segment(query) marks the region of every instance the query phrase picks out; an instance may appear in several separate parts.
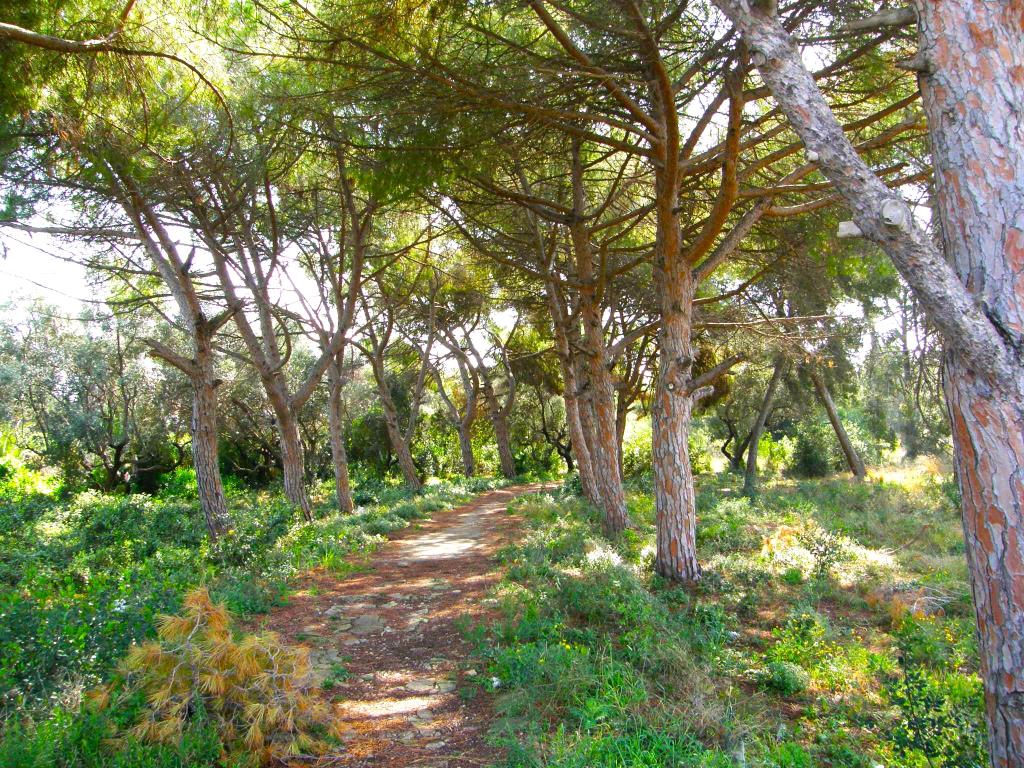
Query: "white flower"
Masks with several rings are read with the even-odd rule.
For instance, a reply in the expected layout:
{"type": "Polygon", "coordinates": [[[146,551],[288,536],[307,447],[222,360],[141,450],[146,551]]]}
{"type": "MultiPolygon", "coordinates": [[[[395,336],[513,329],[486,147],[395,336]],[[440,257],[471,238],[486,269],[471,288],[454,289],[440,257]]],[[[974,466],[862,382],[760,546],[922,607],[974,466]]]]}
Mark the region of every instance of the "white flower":
{"type": "Polygon", "coordinates": [[[127,600],[123,598],[114,601],[113,606],[113,610],[120,612],[124,611],[127,607],[127,600]]]}
{"type": "Polygon", "coordinates": [[[492,677],[491,680],[491,684],[493,689],[497,689],[501,684],[501,680],[497,677],[492,677]]]}

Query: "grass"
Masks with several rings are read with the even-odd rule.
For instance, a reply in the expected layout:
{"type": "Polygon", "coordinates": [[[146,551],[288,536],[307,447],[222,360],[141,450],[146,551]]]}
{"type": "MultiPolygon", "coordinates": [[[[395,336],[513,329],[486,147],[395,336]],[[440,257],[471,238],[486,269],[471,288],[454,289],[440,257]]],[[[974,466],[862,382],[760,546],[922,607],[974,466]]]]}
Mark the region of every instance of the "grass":
{"type": "Polygon", "coordinates": [[[638,528],[611,542],[602,536],[595,512],[572,492],[519,500],[513,510],[527,518],[528,534],[502,554],[507,573],[494,595],[503,618],[475,636],[499,717],[490,737],[505,750],[504,766],[707,766],[722,765],[929,768],[984,765],[984,720],[971,606],[954,486],[930,464],[877,472],[867,484],[843,479],[770,483],[754,503],[738,494],[739,479],[728,475],[704,476],[699,489],[698,545],[706,576],[696,589],[679,588],[651,575],[654,506],[647,483],[635,482],[628,499],[638,528]]]}
{"type": "MultiPolygon", "coordinates": [[[[5,721],[0,737],[0,766],[60,766],[64,768],[113,765],[164,766],[213,766],[220,759],[199,756],[210,750],[210,731],[198,722],[180,747],[161,749],[130,743],[116,759],[100,747],[101,717],[78,709],[82,692],[108,678],[113,667],[132,643],[154,636],[157,616],[179,611],[184,593],[201,584],[209,588],[212,597],[242,615],[264,612],[287,600],[295,575],[312,568],[327,568],[342,577],[354,568],[352,555],[368,555],[392,532],[504,482],[477,478],[468,481],[434,482],[415,496],[389,485],[361,489],[361,504],[352,515],[339,514],[326,493],[318,495],[314,522],[304,522],[278,493],[236,491],[230,495],[231,531],[213,546],[207,541],[197,503],[187,493],[160,496],[111,496],[88,492],[63,500],[36,493],[0,499],[0,713],[5,721]]],[[[129,717],[124,711],[106,717],[129,717]]],[[[344,679],[341,668],[333,679],[344,679]]]]}

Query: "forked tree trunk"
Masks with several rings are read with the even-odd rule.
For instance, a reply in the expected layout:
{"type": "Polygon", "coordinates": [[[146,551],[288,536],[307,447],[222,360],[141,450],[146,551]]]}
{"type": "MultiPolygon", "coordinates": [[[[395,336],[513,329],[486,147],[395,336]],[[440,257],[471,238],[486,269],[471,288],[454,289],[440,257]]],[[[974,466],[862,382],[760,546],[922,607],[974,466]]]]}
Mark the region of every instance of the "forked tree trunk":
{"type": "Polygon", "coordinates": [[[329,394],[329,432],[335,483],[335,492],[339,510],[343,513],[352,513],[354,506],[351,491],[347,455],[345,447],[342,391],[343,387],[343,377],[337,363],[332,363],[328,372],[329,394]]]}
{"type": "Polygon", "coordinates": [[[745,459],[750,443],[751,435],[749,432],[744,440],[738,442],[735,448],[735,452],[729,457],[731,471],[738,471],[745,467],[745,459]]]}
{"type": "Polygon", "coordinates": [[[370,355],[368,359],[372,368],[383,413],[389,441],[402,474],[404,483],[409,490],[418,491],[423,487],[411,453],[410,446],[401,430],[396,406],[389,390],[382,357],[370,355]]]}
{"type": "Polygon", "coordinates": [[[490,378],[490,374],[483,370],[484,365],[480,364],[480,384],[484,397],[484,401],[487,405],[487,416],[491,422],[491,426],[494,430],[494,441],[498,447],[498,460],[501,466],[501,474],[510,479],[516,476],[516,461],[512,453],[512,440],[509,435],[508,420],[502,407],[490,378]]]}
{"type": "Polygon", "coordinates": [[[511,446],[510,433],[506,416],[487,374],[483,372],[481,376],[483,392],[494,434],[499,457],[501,471],[504,477],[511,479],[516,476],[516,468],[511,446]]]}
{"type": "Polygon", "coordinates": [[[748,446],[743,491],[744,495],[752,497],[757,493],[759,442],[774,400],[775,393],[784,373],[784,362],[782,358],[776,358],[772,377],[769,383],[760,409],[758,413],[748,439],[748,446]]]}
{"type": "Polygon", "coordinates": [[[1024,764],[1024,513],[1024,370],[1019,353],[1024,325],[1024,291],[1018,278],[1024,256],[1024,127],[1019,114],[1024,98],[1024,44],[1019,3],[952,0],[940,3],[914,0],[920,34],[920,52],[914,61],[931,136],[940,227],[946,258],[934,250],[927,234],[913,223],[909,209],[860,161],[803,63],[794,41],[776,20],[753,11],[747,1],[716,0],[763,59],[762,76],[808,148],[818,154],[820,166],[849,206],[862,233],[885,249],[946,341],[945,384],[962,498],[967,556],[975,604],[987,712],[990,762],[993,768],[1018,768],[1024,764]]]}
{"type": "Polygon", "coordinates": [[[566,393],[563,397],[565,405],[567,426],[575,468],[579,476],[584,495],[590,502],[596,505],[600,501],[596,490],[589,448],[586,443],[579,410],[579,400],[575,393],[569,395],[569,386],[576,387],[577,381],[573,377],[570,381],[566,381],[566,393]]]}
{"type": "Polygon", "coordinates": [[[863,480],[867,474],[863,462],[852,443],[845,429],[835,404],[823,379],[819,373],[811,370],[811,375],[818,397],[826,411],[827,415],[839,442],[849,469],[857,480],[863,480]]]}

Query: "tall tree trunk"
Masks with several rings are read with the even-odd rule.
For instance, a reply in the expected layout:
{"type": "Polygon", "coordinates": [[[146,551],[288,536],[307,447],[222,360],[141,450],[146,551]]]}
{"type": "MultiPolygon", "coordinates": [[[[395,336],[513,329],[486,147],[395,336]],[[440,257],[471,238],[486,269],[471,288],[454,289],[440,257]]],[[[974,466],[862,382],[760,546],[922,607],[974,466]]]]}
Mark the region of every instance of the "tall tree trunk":
{"type": "Polygon", "coordinates": [[[616,452],[620,475],[624,480],[625,476],[623,469],[623,450],[624,438],[629,412],[629,406],[624,402],[624,398],[621,394],[616,400],[616,452]]]}
{"type": "Polygon", "coordinates": [[[386,427],[390,442],[406,486],[411,490],[416,491],[420,490],[422,486],[409,446],[406,442],[399,426],[397,410],[394,405],[389,393],[385,396],[381,392],[382,409],[384,413],[386,427]]]}
{"type": "Polygon", "coordinates": [[[580,410],[579,384],[566,325],[566,313],[555,286],[549,282],[547,286],[547,296],[557,352],[562,372],[564,389],[563,398],[565,404],[567,428],[584,496],[590,503],[600,507],[601,501],[595,481],[587,431],[584,426],[580,410]]]}
{"type": "Polygon", "coordinates": [[[616,412],[614,388],[609,369],[595,279],[589,233],[583,225],[572,225],[570,229],[579,278],[582,284],[580,289],[579,310],[583,328],[582,341],[587,382],[587,394],[591,403],[594,441],[591,445],[591,459],[596,482],[603,502],[604,526],[609,533],[618,533],[631,525],[626,505],[617,449],[616,412]]]}
{"type": "Polygon", "coordinates": [[[993,767],[1024,766],[1024,471],[1024,368],[1020,361],[1021,339],[1024,334],[1024,288],[1019,278],[1024,264],[1024,80],[1024,18],[1020,4],[953,0],[941,3],[915,2],[927,70],[919,80],[931,135],[940,229],[948,258],[1012,353],[1013,367],[998,376],[986,375],[953,344],[947,344],[944,383],[952,425],[958,481],[961,489],[967,554],[976,611],[988,721],[989,748],[993,767]]]}
{"type": "Polygon", "coordinates": [[[516,477],[516,468],[511,446],[511,439],[507,420],[500,407],[493,410],[491,415],[499,456],[502,475],[510,479],[516,477]]]}
{"type": "Polygon", "coordinates": [[[693,356],[690,338],[692,302],[694,288],[688,269],[671,274],[662,273],[660,277],[662,300],[659,371],[652,411],[652,440],[657,528],[655,570],[659,575],[675,581],[694,582],[700,579],[701,571],[696,552],[696,526],[695,491],[689,455],[688,440],[692,417],[693,400],[688,391],[691,377],[693,356]]]}
{"type": "Polygon", "coordinates": [[[506,416],[487,373],[481,370],[481,383],[490,421],[492,425],[499,456],[500,466],[503,476],[510,479],[516,477],[516,468],[511,446],[510,433],[506,416]]]}
{"type": "Polygon", "coordinates": [[[764,57],[761,75],[807,147],[819,155],[819,164],[850,208],[861,231],[887,252],[946,341],[945,384],[962,498],[967,557],[975,603],[988,720],[989,752],[992,768],[1017,768],[1024,764],[1024,490],[1024,369],[1019,358],[1024,326],[1024,292],[1018,279],[1024,256],[1024,127],[1019,108],[1024,101],[1024,44],[1019,3],[953,0],[937,3],[914,0],[920,36],[920,52],[914,61],[930,130],[940,228],[946,257],[936,251],[909,211],[856,154],[803,63],[795,42],[776,20],[752,11],[748,2],[714,0],[742,32],[748,44],[764,57]]]}
{"type": "Polygon", "coordinates": [[[403,434],[399,424],[398,413],[389,389],[382,355],[379,351],[377,354],[368,356],[374,376],[383,413],[389,441],[403,477],[404,484],[412,491],[419,491],[422,486],[411,452],[410,447],[403,434]]]}
{"type": "Polygon", "coordinates": [[[958,481],[962,497],[964,535],[980,645],[981,675],[984,683],[991,763],[998,768],[1024,766],[1024,400],[1019,393],[993,391],[989,382],[971,372],[954,353],[946,353],[944,384],[951,420],[958,481]]]}
{"type": "Polygon", "coordinates": [[[211,539],[215,540],[227,529],[228,509],[220,472],[218,452],[217,396],[212,361],[212,350],[197,342],[196,375],[192,376],[193,396],[191,425],[192,439],[192,459],[197,481],[199,501],[211,539]]]}
{"type": "Polygon", "coordinates": [[[818,372],[812,370],[810,374],[820,401],[825,409],[845,457],[848,467],[857,480],[863,480],[866,475],[865,466],[852,443],[843,425],[837,409],[824,380],[818,372]]]}
{"type": "Polygon", "coordinates": [[[747,496],[753,497],[757,491],[759,442],[774,400],[775,393],[784,373],[784,359],[778,356],[774,363],[773,375],[769,383],[761,406],[748,439],[748,447],[744,480],[743,493],[747,496]]]}
{"type": "Polygon", "coordinates": [[[334,361],[328,371],[329,397],[329,432],[335,483],[335,491],[339,510],[343,513],[351,513],[354,507],[351,490],[347,457],[345,446],[342,391],[344,382],[339,362],[334,361]]]}
{"type": "Polygon", "coordinates": [[[468,478],[475,476],[475,457],[473,451],[471,436],[471,425],[460,422],[456,424],[463,467],[464,476],[468,478]]]}
{"type": "Polygon", "coordinates": [[[281,452],[284,491],[285,497],[299,508],[307,521],[312,521],[312,506],[306,491],[305,480],[304,451],[297,422],[290,408],[274,408],[281,452]]]}

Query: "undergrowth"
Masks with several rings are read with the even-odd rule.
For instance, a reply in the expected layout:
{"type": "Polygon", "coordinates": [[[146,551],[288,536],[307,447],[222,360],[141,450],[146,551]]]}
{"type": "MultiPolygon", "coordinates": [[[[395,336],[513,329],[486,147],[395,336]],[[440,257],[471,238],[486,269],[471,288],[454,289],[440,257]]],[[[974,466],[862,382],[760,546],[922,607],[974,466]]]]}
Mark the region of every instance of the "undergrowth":
{"type": "MultiPolygon", "coordinates": [[[[158,496],[117,496],[86,492],[65,501],[42,493],[0,497],[0,713],[5,723],[0,739],[0,766],[102,766],[122,764],[100,749],[99,721],[122,715],[80,712],[81,692],[106,680],[131,644],[155,637],[158,615],[178,613],[185,593],[199,585],[207,588],[212,599],[240,615],[264,612],[287,601],[290,582],[302,571],[322,566],[342,576],[358,566],[358,555],[369,553],[392,532],[505,482],[477,478],[428,484],[419,495],[386,484],[361,489],[361,505],[350,515],[339,514],[326,493],[319,496],[313,522],[305,522],[280,495],[267,492],[234,492],[229,498],[232,529],[214,545],[207,540],[201,513],[185,482],[181,498],[168,489],[158,496]]],[[[160,748],[126,741],[122,754],[136,755],[124,766],[215,765],[218,758],[206,758],[212,738],[200,718],[186,728],[179,746],[160,748]]]]}
{"type": "Polygon", "coordinates": [[[985,765],[983,703],[957,508],[948,484],[919,471],[903,470],[862,483],[839,480],[775,483],[754,502],[737,494],[738,480],[728,475],[704,478],[698,497],[698,545],[705,578],[693,589],[672,585],[652,575],[653,505],[648,483],[635,482],[628,498],[636,527],[611,542],[602,535],[598,517],[570,483],[558,494],[520,499],[512,510],[526,518],[528,534],[501,554],[506,573],[493,597],[504,618],[476,632],[477,650],[486,666],[499,717],[490,737],[504,749],[506,768],[550,766],[701,766],[963,768],[985,765]]]}

